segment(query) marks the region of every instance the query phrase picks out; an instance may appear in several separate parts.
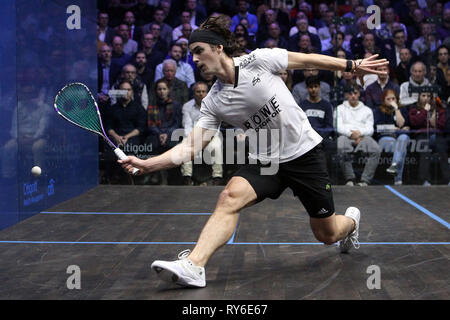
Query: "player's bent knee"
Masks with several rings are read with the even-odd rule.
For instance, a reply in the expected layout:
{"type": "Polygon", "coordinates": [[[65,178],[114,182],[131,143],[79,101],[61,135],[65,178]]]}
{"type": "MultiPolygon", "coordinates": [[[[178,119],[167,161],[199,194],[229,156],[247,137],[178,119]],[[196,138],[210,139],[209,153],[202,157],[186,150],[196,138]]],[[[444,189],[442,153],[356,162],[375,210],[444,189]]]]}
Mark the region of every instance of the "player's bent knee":
{"type": "Polygon", "coordinates": [[[229,210],[234,213],[238,211],[246,206],[250,203],[256,200],[256,195],[250,185],[246,185],[244,181],[237,179],[233,179],[227,185],[224,190],[220,193],[217,205],[217,208],[222,209],[229,210]]]}

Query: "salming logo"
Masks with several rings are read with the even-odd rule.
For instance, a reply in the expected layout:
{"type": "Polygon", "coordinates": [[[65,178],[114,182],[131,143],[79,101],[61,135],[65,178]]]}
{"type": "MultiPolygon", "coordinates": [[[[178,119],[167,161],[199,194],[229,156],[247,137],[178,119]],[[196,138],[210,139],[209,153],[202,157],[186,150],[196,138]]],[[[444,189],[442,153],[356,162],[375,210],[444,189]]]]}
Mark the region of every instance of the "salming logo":
{"type": "Polygon", "coordinates": [[[259,76],[255,76],[257,77],[254,77],[252,81],[252,85],[254,86],[260,82],[261,82],[261,78],[260,80],[259,76]]]}

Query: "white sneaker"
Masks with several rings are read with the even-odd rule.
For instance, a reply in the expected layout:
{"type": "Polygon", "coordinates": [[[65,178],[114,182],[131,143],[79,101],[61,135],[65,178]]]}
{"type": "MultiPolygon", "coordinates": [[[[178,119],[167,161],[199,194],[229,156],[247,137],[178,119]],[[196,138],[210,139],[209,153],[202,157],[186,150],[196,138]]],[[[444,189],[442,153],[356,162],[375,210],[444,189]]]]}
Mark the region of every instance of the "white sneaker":
{"type": "Polygon", "coordinates": [[[360,211],[358,208],[354,207],[348,207],[345,213],[345,216],[352,218],[355,222],[355,228],[353,232],[352,232],[339,242],[339,246],[340,250],[342,253],[346,253],[353,247],[358,250],[360,245],[358,240],[359,232],[360,211]]]}
{"type": "Polygon", "coordinates": [[[205,274],[205,268],[197,266],[191,261],[187,258],[190,254],[190,250],[185,250],[180,252],[178,256],[179,260],[173,261],[161,261],[157,260],[152,263],[151,267],[157,274],[161,279],[165,281],[170,283],[174,283],[181,286],[194,287],[206,287],[205,274]]]}
{"type": "Polygon", "coordinates": [[[431,184],[429,181],[425,181],[423,184],[423,186],[427,187],[432,185],[431,184]]]}
{"type": "Polygon", "coordinates": [[[398,180],[400,181],[395,181],[395,183],[393,184],[398,185],[402,185],[402,180],[398,180]]]}
{"type": "Polygon", "coordinates": [[[386,169],[386,172],[393,174],[397,174],[398,170],[398,166],[397,163],[393,162],[390,167],[386,169]]]}

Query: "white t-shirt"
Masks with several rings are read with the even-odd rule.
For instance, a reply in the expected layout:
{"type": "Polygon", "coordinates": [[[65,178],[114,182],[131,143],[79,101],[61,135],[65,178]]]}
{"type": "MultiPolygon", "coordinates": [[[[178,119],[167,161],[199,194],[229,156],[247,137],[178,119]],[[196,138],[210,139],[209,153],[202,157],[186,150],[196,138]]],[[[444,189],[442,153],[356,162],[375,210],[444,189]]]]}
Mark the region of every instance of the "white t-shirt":
{"type": "Polygon", "coordinates": [[[196,125],[203,128],[217,130],[222,121],[241,129],[249,136],[250,158],[283,163],[294,159],[304,154],[312,149],[322,141],[321,136],[312,128],[304,111],[299,107],[278,73],[278,72],[288,67],[288,53],[286,49],[275,48],[271,49],[258,49],[247,55],[233,58],[235,66],[239,66],[237,86],[230,84],[225,84],[218,80],[214,83],[207,96],[203,99],[201,109],[201,116],[196,125]],[[267,136],[262,136],[263,132],[267,136]],[[268,143],[264,143],[267,139],[268,143]]]}

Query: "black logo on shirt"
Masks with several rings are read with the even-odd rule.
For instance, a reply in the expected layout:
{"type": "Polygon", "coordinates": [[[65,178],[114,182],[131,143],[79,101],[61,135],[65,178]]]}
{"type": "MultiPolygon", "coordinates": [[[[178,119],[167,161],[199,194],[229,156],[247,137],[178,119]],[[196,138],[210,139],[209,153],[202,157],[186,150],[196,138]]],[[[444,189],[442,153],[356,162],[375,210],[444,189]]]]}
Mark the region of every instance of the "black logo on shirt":
{"type": "Polygon", "coordinates": [[[253,54],[251,54],[242,61],[239,66],[240,66],[241,70],[242,69],[246,67],[251,63],[256,60],[256,56],[253,52],[253,54]]]}
{"type": "Polygon", "coordinates": [[[282,111],[278,102],[276,99],[276,96],[273,96],[269,101],[248,119],[244,123],[244,127],[248,129],[253,129],[257,132],[264,127],[275,117],[282,111]]]}
{"type": "Polygon", "coordinates": [[[261,82],[261,78],[260,80],[259,75],[257,75],[257,76],[253,78],[252,83],[253,87],[254,86],[260,82],[261,82]]]}

